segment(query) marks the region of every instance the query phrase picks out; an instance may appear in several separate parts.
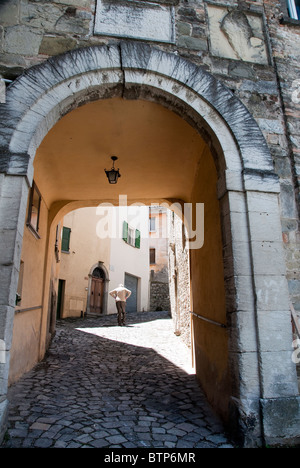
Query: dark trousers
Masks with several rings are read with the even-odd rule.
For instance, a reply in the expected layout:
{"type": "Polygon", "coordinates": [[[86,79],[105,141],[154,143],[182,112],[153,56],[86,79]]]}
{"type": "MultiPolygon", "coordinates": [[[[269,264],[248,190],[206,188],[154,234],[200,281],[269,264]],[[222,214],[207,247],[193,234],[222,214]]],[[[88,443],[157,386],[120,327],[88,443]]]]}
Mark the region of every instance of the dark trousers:
{"type": "Polygon", "coordinates": [[[116,304],[117,309],[118,313],[118,325],[125,325],[126,317],[126,302],[124,301],[117,301],[116,304]]]}

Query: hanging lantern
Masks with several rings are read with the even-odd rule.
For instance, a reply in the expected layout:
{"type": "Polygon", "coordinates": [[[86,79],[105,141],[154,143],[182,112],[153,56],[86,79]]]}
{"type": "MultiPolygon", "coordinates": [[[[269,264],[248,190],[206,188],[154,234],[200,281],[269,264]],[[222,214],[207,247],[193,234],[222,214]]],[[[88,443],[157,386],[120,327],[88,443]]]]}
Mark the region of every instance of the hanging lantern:
{"type": "Polygon", "coordinates": [[[116,160],[119,159],[115,156],[111,156],[111,158],[113,162],[113,167],[109,170],[105,170],[106,175],[110,184],[116,184],[118,180],[119,176],[120,178],[121,176],[119,172],[119,169],[115,169],[114,165],[116,160]]]}

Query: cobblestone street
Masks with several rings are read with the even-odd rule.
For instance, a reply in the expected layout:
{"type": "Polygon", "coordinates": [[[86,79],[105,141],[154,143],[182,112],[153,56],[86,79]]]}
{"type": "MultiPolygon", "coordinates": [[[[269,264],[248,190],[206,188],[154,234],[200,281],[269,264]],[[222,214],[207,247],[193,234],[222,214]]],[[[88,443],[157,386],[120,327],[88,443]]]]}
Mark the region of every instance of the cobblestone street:
{"type": "Polygon", "coordinates": [[[117,327],[115,315],[96,318],[72,319],[58,322],[56,334],[45,359],[9,390],[10,409],[9,416],[9,427],[2,447],[79,448],[83,447],[100,448],[215,448],[232,447],[225,434],[222,425],[209,406],[190,367],[191,353],[173,332],[173,323],[166,312],[148,312],[128,315],[127,327],[117,327]]]}

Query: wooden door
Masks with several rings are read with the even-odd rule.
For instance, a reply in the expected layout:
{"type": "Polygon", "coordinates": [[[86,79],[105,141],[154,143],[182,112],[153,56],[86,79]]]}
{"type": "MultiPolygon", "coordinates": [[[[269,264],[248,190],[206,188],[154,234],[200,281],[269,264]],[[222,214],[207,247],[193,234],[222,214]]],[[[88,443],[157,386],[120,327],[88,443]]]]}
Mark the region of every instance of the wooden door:
{"type": "Polygon", "coordinates": [[[92,280],[91,286],[90,307],[90,312],[98,314],[102,314],[103,300],[103,279],[93,277],[92,280]]]}

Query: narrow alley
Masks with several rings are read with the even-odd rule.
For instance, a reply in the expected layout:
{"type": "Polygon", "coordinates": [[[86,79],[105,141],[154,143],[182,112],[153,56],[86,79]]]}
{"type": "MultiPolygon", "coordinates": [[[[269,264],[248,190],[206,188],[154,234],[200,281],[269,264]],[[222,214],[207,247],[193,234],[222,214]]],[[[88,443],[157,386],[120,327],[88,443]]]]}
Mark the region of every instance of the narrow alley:
{"type": "Polygon", "coordinates": [[[226,436],[222,424],[211,409],[196,381],[191,365],[191,353],[173,332],[173,324],[167,312],[128,313],[127,327],[117,327],[115,315],[58,321],[56,334],[45,359],[9,390],[10,411],[9,416],[9,426],[1,448],[103,448],[214,448],[233,447],[226,436]]]}

